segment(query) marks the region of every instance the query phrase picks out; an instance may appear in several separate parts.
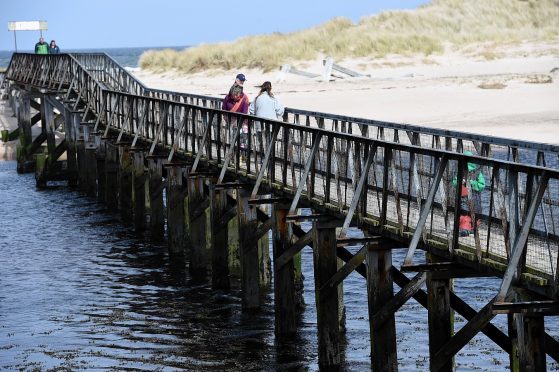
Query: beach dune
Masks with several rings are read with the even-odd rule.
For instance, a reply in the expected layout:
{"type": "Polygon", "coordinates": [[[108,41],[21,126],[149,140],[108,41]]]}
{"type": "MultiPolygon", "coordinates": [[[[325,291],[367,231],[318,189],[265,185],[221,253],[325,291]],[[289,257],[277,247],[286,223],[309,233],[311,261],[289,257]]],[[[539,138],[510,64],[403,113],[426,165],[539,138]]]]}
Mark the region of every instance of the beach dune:
{"type": "MultiPolygon", "coordinates": [[[[476,53],[474,57],[456,52],[449,52],[423,57],[388,56],[378,59],[353,58],[335,62],[348,68],[371,76],[354,78],[336,72],[330,81],[326,82],[321,78],[310,78],[288,73],[279,81],[279,71],[265,72],[255,69],[221,71],[213,70],[192,74],[185,74],[174,71],[160,73],[143,70],[134,72],[137,78],[150,87],[168,90],[223,97],[239,71],[247,76],[245,91],[252,99],[258,92],[256,86],[267,80],[272,81],[274,92],[286,107],[416,125],[553,144],[559,144],[559,42],[543,44],[526,43],[498,51],[501,58],[487,59],[476,53]]],[[[323,70],[322,56],[317,60],[300,62],[294,65],[299,69],[320,74],[323,70]]]]}

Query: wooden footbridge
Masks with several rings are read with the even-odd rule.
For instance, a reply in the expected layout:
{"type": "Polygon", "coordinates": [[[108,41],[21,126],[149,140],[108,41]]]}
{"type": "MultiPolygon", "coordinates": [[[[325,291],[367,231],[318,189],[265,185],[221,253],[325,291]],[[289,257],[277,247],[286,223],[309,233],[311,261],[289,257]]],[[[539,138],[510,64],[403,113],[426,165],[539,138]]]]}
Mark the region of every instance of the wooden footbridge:
{"type": "Polygon", "coordinates": [[[287,109],[283,122],[220,111],[220,98],[156,90],[145,87],[106,54],[27,55],[14,53],[3,84],[20,126],[14,133],[3,133],[3,140],[19,138],[18,171],[35,171],[38,188],[54,181],[66,181],[121,212],[122,218],[139,229],[149,229],[154,237],[167,237],[172,257],[185,257],[193,277],[205,278],[210,272],[214,288],[227,288],[239,275],[244,310],[260,307],[262,288],[270,281],[267,244],[258,244],[272,230],[276,336],[282,338],[295,333],[301,297],[300,251],[306,247],[313,248],[320,367],[331,368],[340,364],[340,334],[343,330],[343,280],[354,270],[366,278],[371,338],[371,360],[374,371],[397,370],[395,312],[412,297],[428,309],[430,368],[434,371],[453,371],[455,354],[481,331],[509,354],[512,370],[546,370],[546,354],[559,362],[559,342],[545,332],[544,321],[555,321],[559,310],[559,146],[555,146],[292,109],[287,109]],[[453,292],[453,278],[502,277],[500,289],[480,311],[476,311],[453,292]],[[474,214],[473,201],[461,206],[461,190],[453,181],[473,177],[466,167],[473,163],[484,173],[487,185],[481,193],[482,211],[474,214]],[[460,216],[466,214],[475,221],[473,234],[462,238],[459,233],[460,216]],[[238,123],[249,122],[249,147],[241,148],[238,123]],[[508,334],[490,322],[498,314],[508,314],[508,334]],[[393,249],[407,250],[403,266],[392,266],[393,249]],[[459,331],[454,331],[453,311],[468,321],[459,331]],[[30,127],[40,124],[41,134],[33,140],[30,127]],[[306,232],[300,224],[311,220],[313,228],[306,232]],[[263,130],[256,132],[254,122],[259,121],[263,130]],[[401,289],[395,293],[393,282],[401,289]]]}

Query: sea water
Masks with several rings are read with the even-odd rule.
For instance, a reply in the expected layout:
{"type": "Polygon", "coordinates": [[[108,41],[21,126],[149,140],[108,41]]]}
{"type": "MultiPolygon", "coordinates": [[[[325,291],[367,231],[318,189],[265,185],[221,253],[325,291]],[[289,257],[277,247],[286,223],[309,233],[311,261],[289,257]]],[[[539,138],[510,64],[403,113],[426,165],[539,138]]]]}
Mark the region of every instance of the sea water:
{"type": "MultiPolygon", "coordinates": [[[[195,370],[318,370],[316,315],[314,293],[312,249],[306,248],[302,251],[305,309],[301,316],[296,337],[289,342],[279,342],[274,336],[273,290],[267,291],[261,312],[247,314],[242,311],[238,282],[228,291],[211,290],[210,278],[201,284],[192,282],[186,269],[169,257],[165,242],[156,242],[136,233],[96,200],[64,186],[37,190],[33,174],[17,174],[15,162],[0,162],[0,209],[2,221],[0,231],[0,370],[90,369],[195,370]]],[[[353,272],[344,282],[344,299],[347,315],[347,330],[342,340],[343,369],[350,371],[370,370],[369,328],[365,279],[353,272]]],[[[403,371],[429,370],[427,311],[412,299],[396,313],[399,369],[403,371]]],[[[455,358],[458,370],[506,370],[509,356],[480,332],[455,358]]],[[[493,278],[455,280],[455,292],[475,310],[481,309],[498,291],[500,280],[493,278]]],[[[546,330],[554,339],[559,339],[559,323],[556,317],[546,317],[546,330]]],[[[492,322],[506,333],[506,315],[497,315],[492,322]]],[[[401,266],[404,250],[395,250],[394,266],[401,266]]],[[[465,324],[463,317],[456,316],[455,331],[465,324]]],[[[559,365],[548,358],[548,370],[559,370],[559,365]]],[[[358,235],[357,230],[351,230],[350,235],[358,235]]]]}
{"type": "MultiPolygon", "coordinates": [[[[189,47],[183,46],[161,47],[139,47],[117,48],[78,49],[65,49],[61,45],[61,53],[105,53],[113,58],[122,66],[126,68],[138,68],[139,59],[142,53],[148,50],[156,50],[171,49],[179,51],[189,47]]],[[[8,67],[13,51],[0,51],[0,69],[8,67]]],[[[33,50],[20,50],[21,53],[33,53],[33,50]]]]}

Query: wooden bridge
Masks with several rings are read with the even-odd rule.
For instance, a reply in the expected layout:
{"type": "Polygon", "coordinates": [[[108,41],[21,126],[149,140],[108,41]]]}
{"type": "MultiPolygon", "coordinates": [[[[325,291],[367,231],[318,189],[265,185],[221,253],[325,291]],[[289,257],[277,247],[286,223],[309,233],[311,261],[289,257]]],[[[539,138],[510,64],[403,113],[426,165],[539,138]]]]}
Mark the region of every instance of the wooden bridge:
{"type": "Polygon", "coordinates": [[[546,370],[546,353],[559,362],[559,342],[545,332],[544,319],[559,313],[559,146],[541,144],[293,109],[287,109],[282,122],[222,111],[220,98],[148,89],[106,54],[13,55],[3,84],[19,124],[17,131],[1,134],[5,142],[19,137],[18,172],[35,171],[38,188],[54,181],[65,181],[120,211],[123,219],[139,229],[149,229],[155,238],[167,236],[172,257],[185,257],[193,277],[211,276],[214,288],[228,288],[237,275],[234,260],[238,259],[243,306],[246,311],[260,307],[262,288],[270,281],[267,244],[258,243],[272,230],[276,336],[285,338],[294,333],[301,299],[300,251],[307,246],[313,248],[319,343],[319,365],[333,368],[340,363],[339,338],[343,328],[343,280],[354,270],[367,280],[371,342],[371,360],[374,371],[397,370],[395,312],[412,297],[428,309],[431,370],[453,370],[453,356],[481,331],[509,354],[512,370],[546,370]],[[452,292],[452,278],[502,277],[500,289],[480,311],[476,311],[452,292]],[[474,212],[468,163],[478,166],[488,183],[481,193],[482,211],[474,212]],[[466,214],[473,218],[474,233],[464,238],[459,235],[460,216],[466,214]],[[508,335],[490,323],[496,314],[508,313],[508,335]],[[469,194],[466,209],[461,203],[461,188],[454,186],[454,180],[465,179],[469,194]],[[393,249],[407,249],[403,266],[392,266],[393,249]],[[249,122],[248,148],[240,146],[241,122],[249,122]],[[469,322],[455,333],[453,310],[469,322]],[[33,140],[31,127],[39,123],[42,133],[33,140]],[[347,237],[348,229],[360,228],[359,237],[347,237]],[[300,227],[302,221],[312,221],[312,230],[306,231],[300,227]],[[238,244],[230,244],[232,235],[238,236],[238,244]],[[403,272],[416,273],[411,280],[403,272]],[[401,289],[394,293],[393,282],[401,289]]]}

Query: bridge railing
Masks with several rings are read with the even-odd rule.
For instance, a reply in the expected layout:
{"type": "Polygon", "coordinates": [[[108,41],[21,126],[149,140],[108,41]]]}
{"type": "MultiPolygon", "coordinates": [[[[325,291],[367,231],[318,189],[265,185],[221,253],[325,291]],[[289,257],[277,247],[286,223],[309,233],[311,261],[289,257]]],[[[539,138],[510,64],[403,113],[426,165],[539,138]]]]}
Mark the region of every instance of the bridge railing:
{"type": "Polygon", "coordinates": [[[509,271],[521,267],[525,276],[533,275],[545,284],[557,287],[559,235],[559,171],[546,167],[464,154],[453,149],[424,147],[419,142],[405,143],[381,136],[355,135],[317,126],[266,120],[172,100],[110,90],[74,58],[62,57],[61,72],[56,72],[55,59],[23,55],[8,72],[9,79],[46,88],[59,84],[69,84],[87,103],[87,109],[99,114],[97,124],[100,128],[146,141],[155,149],[154,143],[178,153],[188,154],[195,158],[193,168],[204,162],[221,168],[220,181],[227,175],[235,177],[246,177],[255,181],[254,193],[276,191],[292,198],[292,212],[301,204],[330,210],[345,217],[344,230],[355,220],[375,231],[392,235],[409,245],[406,264],[413,263],[415,249],[420,244],[490,267],[507,269],[506,278],[514,277],[509,271]],[[480,192],[481,206],[477,208],[472,183],[480,174],[468,171],[469,163],[481,170],[487,184],[480,192]],[[460,237],[461,217],[468,214],[473,221],[472,234],[460,237]],[[47,79],[43,73],[36,75],[37,68],[51,71],[57,79],[47,79]],[[461,183],[464,179],[468,196],[463,204],[461,183]]]}
{"type": "Polygon", "coordinates": [[[309,126],[259,119],[250,116],[171,101],[108,91],[108,100],[128,103],[119,107],[139,107],[139,114],[128,118],[125,109],[109,124],[113,129],[147,141],[152,141],[180,153],[186,153],[196,158],[195,167],[202,161],[221,167],[220,181],[226,173],[255,180],[262,189],[254,192],[281,192],[295,200],[292,213],[300,200],[303,204],[327,209],[347,217],[346,228],[352,220],[378,230],[393,234],[412,246],[409,264],[413,259],[413,253],[419,242],[491,267],[506,267],[516,250],[527,252],[521,263],[525,273],[544,276],[551,284],[557,276],[557,252],[559,245],[559,171],[502,160],[498,160],[352,135],[309,126]],[[479,191],[480,206],[476,206],[476,192],[472,184],[480,174],[466,170],[471,163],[481,170],[487,185],[479,191]],[[472,234],[460,236],[461,215],[472,218],[472,234]],[[462,186],[458,179],[464,179],[469,197],[462,198],[462,186]]]}

